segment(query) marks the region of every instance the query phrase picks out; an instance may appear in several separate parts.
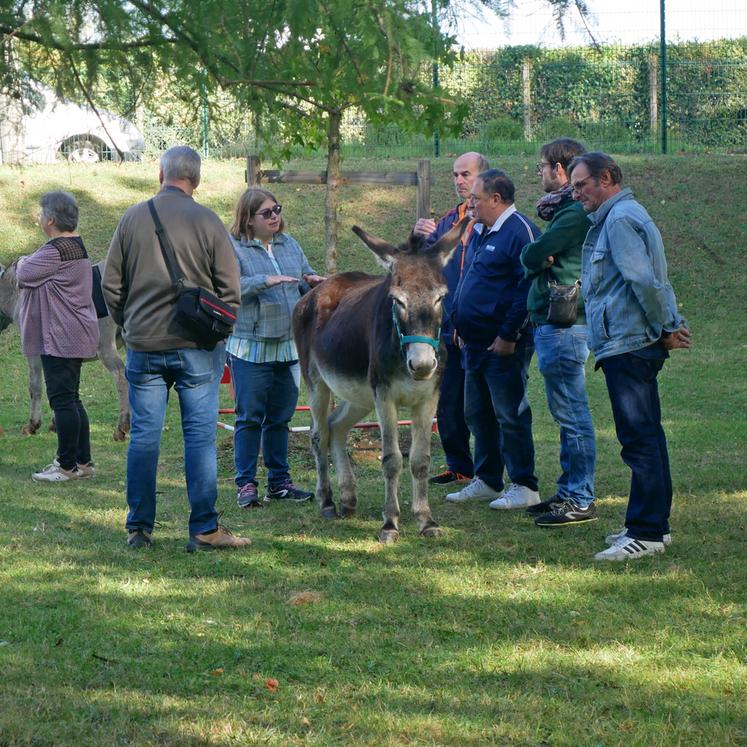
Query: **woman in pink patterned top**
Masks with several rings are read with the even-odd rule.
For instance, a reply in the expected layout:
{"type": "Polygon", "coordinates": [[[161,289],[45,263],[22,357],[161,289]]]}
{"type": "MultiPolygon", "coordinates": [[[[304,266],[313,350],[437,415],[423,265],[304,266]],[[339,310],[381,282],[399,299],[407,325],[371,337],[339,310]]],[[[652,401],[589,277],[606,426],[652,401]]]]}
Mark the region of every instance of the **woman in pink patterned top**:
{"type": "Polygon", "coordinates": [[[49,404],[55,415],[58,443],[57,457],[49,466],[31,476],[35,481],[57,482],[94,476],[95,470],[91,460],[88,416],[79,396],[80,375],[82,360],[96,356],[99,335],[96,312],[92,300],[92,270],[85,247],[77,232],[78,206],[73,196],[66,192],[58,191],[44,194],[40,201],[39,225],[50,240],[32,254],[19,259],[15,270],[20,292],[19,322],[24,355],[41,357],[49,404]]]}

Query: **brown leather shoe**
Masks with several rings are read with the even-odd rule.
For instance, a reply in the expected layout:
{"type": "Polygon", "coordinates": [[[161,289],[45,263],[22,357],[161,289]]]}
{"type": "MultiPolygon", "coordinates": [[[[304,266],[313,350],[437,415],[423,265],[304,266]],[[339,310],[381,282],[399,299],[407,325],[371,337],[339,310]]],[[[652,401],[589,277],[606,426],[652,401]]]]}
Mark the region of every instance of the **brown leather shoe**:
{"type": "Polygon", "coordinates": [[[219,524],[217,528],[214,532],[201,534],[191,535],[186,548],[189,553],[198,550],[231,549],[242,548],[251,544],[251,540],[234,535],[226,528],[219,524]]]}

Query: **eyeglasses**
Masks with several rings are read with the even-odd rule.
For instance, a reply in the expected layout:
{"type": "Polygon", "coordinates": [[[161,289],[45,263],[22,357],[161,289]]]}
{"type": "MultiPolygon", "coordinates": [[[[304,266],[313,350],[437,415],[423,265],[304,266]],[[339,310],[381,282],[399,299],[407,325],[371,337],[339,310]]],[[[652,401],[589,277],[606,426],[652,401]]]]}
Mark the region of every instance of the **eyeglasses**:
{"type": "Polygon", "coordinates": [[[572,193],[576,194],[580,194],[581,191],[586,185],[593,177],[589,176],[587,178],[580,180],[573,184],[571,183],[572,193]]]}
{"type": "Polygon", "coordinates": [[[548,162],[538,162],[536,165],[536,174],[541,175],[545,166],[549,166],[551,164],[548,162]]]}
{"type": "Polygon", "coordinates": [[[273,207],[258,211],[254,214],[261,217],[266,220],[268,220],[274,215],[280,215],[282,210],[282,205],[276,203],[273,207]]]}

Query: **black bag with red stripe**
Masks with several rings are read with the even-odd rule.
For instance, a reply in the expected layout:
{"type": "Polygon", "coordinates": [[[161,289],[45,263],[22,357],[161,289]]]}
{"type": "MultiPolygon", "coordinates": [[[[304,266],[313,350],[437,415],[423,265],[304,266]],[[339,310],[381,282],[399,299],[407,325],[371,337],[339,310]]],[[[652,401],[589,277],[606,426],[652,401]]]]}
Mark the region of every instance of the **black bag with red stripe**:
{"type": "Polygon", "coordinates": [[[236,319],[236,314],[233,308],[208,291],[202,288],[184,288],[178,297],[175,316],[176,321],[185,331],[187,337],[197,343],[201,347],[211,350],[231,333],[236,319]]]}
{"type": "Polygon", "coordinates": [[[236,313],[233,307],[223,301],[210,291],[200,287],[184,287],[184,279],[179,270],[170,241],[155,209],[152,198],[148,206],[154,221],[159,242],[177,297],[175,320],[183,332],[184,337],[194,342],[201,348],[212,350],[231,333],[236,319],[236,313]]]}

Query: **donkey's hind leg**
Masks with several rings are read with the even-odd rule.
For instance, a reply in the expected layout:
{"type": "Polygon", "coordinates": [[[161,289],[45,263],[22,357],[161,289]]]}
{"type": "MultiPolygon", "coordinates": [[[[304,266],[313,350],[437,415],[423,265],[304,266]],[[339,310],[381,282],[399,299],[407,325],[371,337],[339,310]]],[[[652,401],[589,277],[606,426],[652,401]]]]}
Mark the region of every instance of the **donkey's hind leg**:
{"type": "Polygon", "coordinates": [[[31,407],[30,416],[28,421],[22,428],[23,435],[31,435],[36,434],[41,425],[41,403],[43,392],[43,378],[41,360],[39,356],[32,356],[27,359],[29,374],[29,392],[31,407]]]}
{"type": "Polygon", "coordinates": [[[309,402],[312,416],[311,444],[316,466],[317,477],[315,494],[320,507],[321,514],[325,518],[335,518],[337,514],[331,488],[329,470],[329,426],[328,422],[330,402],[330,390],[324,381],[317,374],[308,385],[309,402]]]}
{"type": "Polygon", "coordinates": [[[330,416],[329,421],[331,448],[340,490],[340,516],[344,518],[352,516],[355,512],[357,500],[355,479],[347,449],[347,434],[356,422],[365,416],[370,408],[365,405],[356,405],[346,401],[342,401],[330,416]]]}

